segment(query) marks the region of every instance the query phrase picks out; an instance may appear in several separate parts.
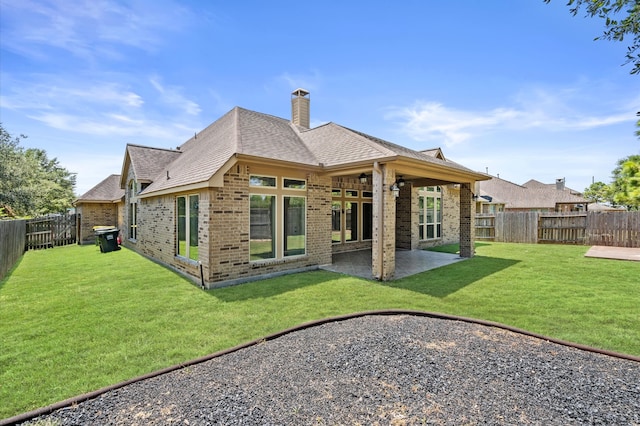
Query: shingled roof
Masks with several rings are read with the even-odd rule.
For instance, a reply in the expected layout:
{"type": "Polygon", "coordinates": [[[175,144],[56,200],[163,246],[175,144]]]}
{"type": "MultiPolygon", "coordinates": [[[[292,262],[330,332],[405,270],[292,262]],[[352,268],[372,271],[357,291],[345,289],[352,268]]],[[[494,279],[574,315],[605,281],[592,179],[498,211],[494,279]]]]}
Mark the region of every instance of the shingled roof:
{"type": "Polygon", "coordinates": [[[495,177],[492,179],[480,182],[479,186],[480,190],[480,196],[492,198],[492,203],[503,203],[507,209],[513,209],[517,208],[522,209],[529,208],[533,209],[537,208],[554,209],[557,204],[583,204],[588,203],[588,200],[576,194],[571,190],[567,188],[563,189],[557,189],[555,185],[544,184],[534,180],[530,180],[524,185],[520,185],[495,177]]]}
{"type": "Polygon", "coordinates": [[[458,173],[476,174],[477,173],[460,165],[443,159],[431,152],[419,152],[333,123],[329,123],[312,129],[305,129],[292,124],[289,120],[236,107],[187,141],[176,151],[166,151],[161,161],[155,157],[158,153],[149,151],[149,148],[129,145],[127,149],[138,180],[144,177],[152,182],[140,195],[169,191],[174,188],[203,185],[224,174],[238,157],[270,160],[319,169],[340,167],[359,162],[372,164],[376,160],[402,158],[453,170],[458,173]],[[142,167],[150,167],[143,171],[142,167]]]}
{"type": "Polygon", "coordinates": [[[125,191],[120,186],[120,175],[112,174],[77,199],[73,204],[82,203],[112,203],[120,201],[125,196],[125,191]]]}
{"type": "Polygon", "coordinates": [[[125,157],[120,184],[122,188],[126,187],[124,180],[127,176],[126,167],[132,167],[137,181],[145,183],[150,183],[160,174],[164,171],[168,164],[172,163],[180,154],[180,151],[174,150],[150,147],[132,144],[128,144],[126,148],[125,157]]]}

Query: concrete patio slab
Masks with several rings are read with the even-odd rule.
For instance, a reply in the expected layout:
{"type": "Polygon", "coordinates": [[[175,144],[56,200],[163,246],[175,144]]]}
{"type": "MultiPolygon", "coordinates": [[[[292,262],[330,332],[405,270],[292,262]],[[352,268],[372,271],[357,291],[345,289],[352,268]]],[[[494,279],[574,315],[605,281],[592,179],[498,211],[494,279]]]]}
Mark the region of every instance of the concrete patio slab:
{"type": "Polygon", "coordinates": [[[640,261],[640,248],[613,247],[609,246],[592,246],[585,255],[585,257],[603,258],[610,259],[624,260],[635,261],[640,261]]]}
{"type": "MultiPolygon", "coordinates": [[[[457,262],[465,259],[456,254],[443,253],[421,250],[398,250],[396,253],[396,267],[394,279],[398,279],[457,262]]],[[[334,254],[332,264],[323,266],[322,269],[368,279],[374,279],[372,275],[372,262],[371,249],[334,254]]]]}

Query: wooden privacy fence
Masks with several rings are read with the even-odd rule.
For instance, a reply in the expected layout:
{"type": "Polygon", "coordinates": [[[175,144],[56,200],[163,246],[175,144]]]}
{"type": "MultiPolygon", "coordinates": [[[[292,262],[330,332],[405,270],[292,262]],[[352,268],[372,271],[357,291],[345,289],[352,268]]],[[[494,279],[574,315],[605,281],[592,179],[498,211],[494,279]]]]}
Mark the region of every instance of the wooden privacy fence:
{"type": "Polygon", "coordinates": [[[26,237],[25,232],[26,228],[25,224],[26,220],[0,220],[0,280],[4,278],[6,274],[10,271],[25,251],[25,245],[26,237]]]}
{"type": "Polygon", "coordinates": [[[640,212],[593,212],[571,213],[506,212],[491,214],[476,215],[475,236],[477,241],[488,241],[526,243],[549,243],[616,246],[621,247],[640,247],[640,212]]]}
{"type": "Polygon", "coordinates": [[[67,215],[51,216],[32,219],[26,221],[26,250],[40,249],[67,245],[76,243],[77,239],[77,233],[76,214],[69,214],[67,215]]]}

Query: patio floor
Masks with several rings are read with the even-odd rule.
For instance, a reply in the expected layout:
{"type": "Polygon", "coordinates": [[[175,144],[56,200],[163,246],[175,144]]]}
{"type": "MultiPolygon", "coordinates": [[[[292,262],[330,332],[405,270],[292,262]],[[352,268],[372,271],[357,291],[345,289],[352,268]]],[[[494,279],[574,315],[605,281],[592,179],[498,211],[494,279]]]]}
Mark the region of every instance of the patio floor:
{"type": "MultiPolygon", "coordinates": [[[[396,266],[394,279],[398,279],[457,262],[465,259],[456,254],[452,254],[421,250],[396,250],[396,266]]],[[[357,251],[333,254],[332,259],[334,264],[322,266],[322,269],[368,279],[373,279],[372,272],[372,257],[370,249],[357,251]]]]}

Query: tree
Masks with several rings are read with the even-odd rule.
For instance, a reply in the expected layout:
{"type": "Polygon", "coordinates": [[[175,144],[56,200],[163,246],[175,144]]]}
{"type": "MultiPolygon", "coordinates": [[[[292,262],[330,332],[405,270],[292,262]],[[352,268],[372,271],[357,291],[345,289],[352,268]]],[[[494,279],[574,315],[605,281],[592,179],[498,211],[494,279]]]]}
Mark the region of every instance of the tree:
{"type": "Polygon", "coordinates": [[[33,208],[27,186],[27,174],[28,168],[22,149],[19,145],[24,135],[14,138],[0,126],[0,217],[10,215],[18,214],[29,211],[33,208]]]}
{"type": "Polygon", "coordinates": [[[618,161],[618,165],[612,172],[614,180],[611,185],[612,196],[615,204],[624,206],[631,210],[640,210],[640,155],[632,155],[618,161]]]}
{"type": "Polygon", "coordinates": [[[589,187],[585,189],[583,196],[589,200],[589,201],[597,203],[606,202],[612,202],[611,192],[611,188],[606,184],[602,182],[593,182],[589,187]]]}
{"type": "MultiPolygon", "coordinates": [[[[574,16],[578,14],[582,7],[585,7],[587,17],[599,17],[605,21],[605,31],[601,36],[594,38],[597,40],[623,41],[626,35],[630,35],[633,39],[628,47],[625,64],[632,63],[633,67],[630,74],[640,74],[640,3],[636,0],[568,0],[567,4],[570,8],[570,11],[574,16]]],[[[552,0],[543,0],[548,4],[552,0]]]]}
{"type": "Polygon", "coordinates": [[[75,175],[59,165],[57,159],[49,159],[44,150],[31,148],[26,150],[21,147],[19,142],[27,136],[12,137],[0,123],[0,217],[9,215],[26,216],[42,215],[52,213],[64,213],[72,204],[74,197],[75,175]]]}

